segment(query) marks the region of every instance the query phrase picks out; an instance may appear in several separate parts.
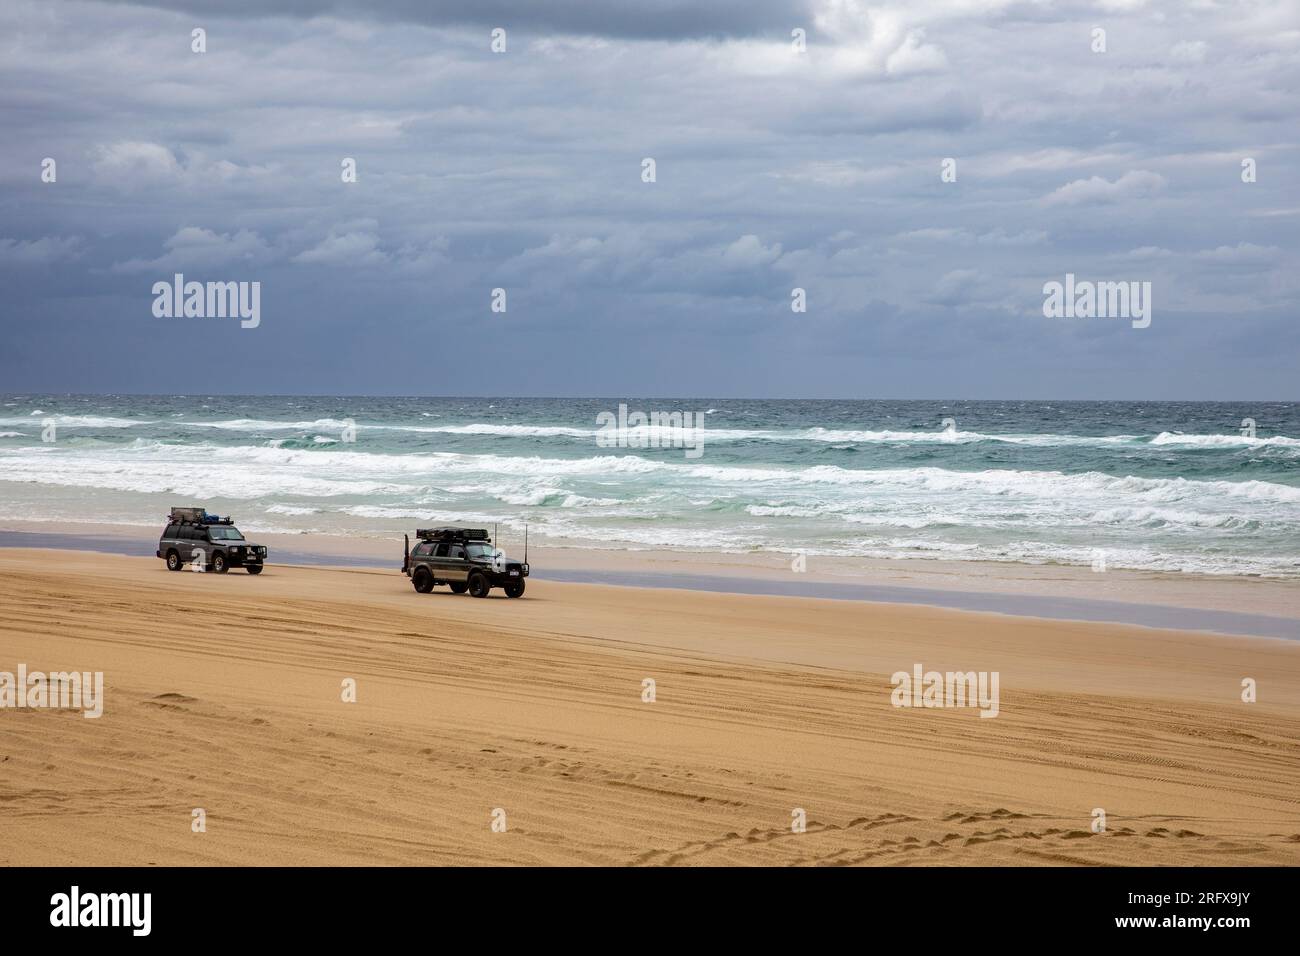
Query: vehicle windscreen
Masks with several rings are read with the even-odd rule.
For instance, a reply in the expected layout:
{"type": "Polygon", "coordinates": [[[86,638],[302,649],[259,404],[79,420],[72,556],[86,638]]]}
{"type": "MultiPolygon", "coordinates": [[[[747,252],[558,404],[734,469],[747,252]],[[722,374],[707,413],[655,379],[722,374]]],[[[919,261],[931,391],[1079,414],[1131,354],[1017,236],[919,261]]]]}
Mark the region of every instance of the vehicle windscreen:
{"type": "Polygon", "coordinates": [[[467,552],[470,559],[485,560],[490,560],[494,555],[496,551],[495,547],[489,544],[478,542],[466,543],[467,552]]]}
{"type": "Polygon", "coordinates": [[[241,532],[232,526],[213,526],[208,529],[211,540],[215,541],[222,540],[244,540],[241,532]]]}

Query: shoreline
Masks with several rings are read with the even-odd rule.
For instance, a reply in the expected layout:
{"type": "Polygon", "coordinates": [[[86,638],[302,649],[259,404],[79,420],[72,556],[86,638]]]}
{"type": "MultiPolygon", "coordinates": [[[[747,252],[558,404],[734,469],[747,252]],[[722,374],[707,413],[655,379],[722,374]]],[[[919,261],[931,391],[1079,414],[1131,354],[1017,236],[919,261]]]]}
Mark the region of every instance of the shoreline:
{"type": "MultiPolygon", "coordinates": [[[[1083,569],[974,562],[887,562],[866,562],[866,567],[849,567],[847,562],[807,557],[807,572],[795,573],[775,554],[745,556],[670,552],[601,551],[546,545],[529,548],[534,580],[630,587],[890,603],[1055,620],[1099,622],[1230,635],[1300,640],[1300,583],[1262,579],[1175,575],[1116,570],[1099,574],[1083,569]]],[[[271,562],[285,565],[383,569],[400,567],[400,539],[311,535],[254,535],[272,549],[271,562]]],[[[10,521],[0,531],[0,548],[41,548],[153,557],[157,538],[137,526],[92,525],[74,532],[65,525],[10,521]]]]}

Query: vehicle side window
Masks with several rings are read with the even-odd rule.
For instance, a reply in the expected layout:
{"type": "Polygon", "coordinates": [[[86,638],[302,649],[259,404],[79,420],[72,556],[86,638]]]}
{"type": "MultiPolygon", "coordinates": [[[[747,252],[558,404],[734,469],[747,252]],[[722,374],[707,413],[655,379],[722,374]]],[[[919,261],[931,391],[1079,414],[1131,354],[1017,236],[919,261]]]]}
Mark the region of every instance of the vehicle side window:
{"type": "Polygon", "coordinates": [[[466,552],[464,547],[460,545],[453,545],[449,556],[454,559],[462,560],[466,560],[466,552]]]}
{"type": "Polygon", "coordinates": [[[447,542],[437,543],[435,554],[436,557],[448,557],[448,546],[447,542]]]}
{"type": "Polygon", "coordinates": [[[183,526],[178,533],[178,537],[183,540],[193,540],[195,537],[195,530],[190,526],[183,526]]]}
{"type": "Polygon", "coordinates": [[[418,545],[413,552],[413,556],[422,557],[430,555],[433,550],[432,544],[426,542],[418,545]]]}
{"type": "Polygon", "coordinates": [[[172,538],[176,537],[177,526],[174,524],[169,524],[165,530],[163,536],[165,538],[172,538]]]}

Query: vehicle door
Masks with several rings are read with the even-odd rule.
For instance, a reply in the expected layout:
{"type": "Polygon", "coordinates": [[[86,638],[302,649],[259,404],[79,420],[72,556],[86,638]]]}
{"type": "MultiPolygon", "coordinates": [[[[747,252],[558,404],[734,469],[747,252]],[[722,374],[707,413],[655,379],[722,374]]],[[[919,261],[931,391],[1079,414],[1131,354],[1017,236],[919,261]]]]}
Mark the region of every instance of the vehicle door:
{"type": "Polygon", "coordinates": [[[438,575],[439,579],[444,579],[454,582],[466,582],[470,569],[465,547],[462,543],[453,542],[439,544],[440,563],[443,569],[438,575]]]}
{"type": "Polygon", "coordinates": [[[211,546],[207,539],[207,533],[205,529],[194,525],[185,525],[181,530],[182,559],[189,565],[192,570],[207,570],[210,566],[212,550],[211,546]]]}

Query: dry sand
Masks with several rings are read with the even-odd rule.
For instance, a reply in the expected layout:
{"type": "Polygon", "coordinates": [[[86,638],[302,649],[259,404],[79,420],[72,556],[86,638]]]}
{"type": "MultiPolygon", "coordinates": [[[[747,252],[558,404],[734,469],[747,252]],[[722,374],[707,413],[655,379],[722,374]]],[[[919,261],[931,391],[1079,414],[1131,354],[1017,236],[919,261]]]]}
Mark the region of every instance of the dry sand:
{"type": "Polygon", "coordinates": [[[858,602],[532,582],[523,600],[416,594],[397,572],[271,566],[262,576],[168,573],[160,561],[84,552],[0,550],[0,669],[103,670],[107,697],[102,719],[56,710],[0,709],[0,863],[15,864],[1291,864],[1300,863],[1300,644],[858,602]],[[891,707],[889,675],[919,662],[928,670],[999,671],[1001,714],[984,720],[975,709],[911,710],[891,707]],[[1243,677],[1258,680],[1259,702],[1240,702],[1243,677]],[[207,811],[207,833],[191,833],[191,809],[207,811]],[[1107,832],[1091,833],[1093,808],[1105,808],[1107,832]],[[807,833],[791,832],[793,809],[806,809],[807,833]],[[345,678],[357,680],[358,702],[340,700],[345,678]],[[641,702],[644,678],[656,680],[657,701],[641,702]],[[506,833],[490,829],[495,808],[505,810],[506,833]]]}

